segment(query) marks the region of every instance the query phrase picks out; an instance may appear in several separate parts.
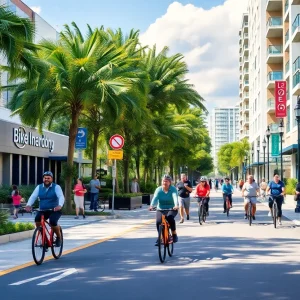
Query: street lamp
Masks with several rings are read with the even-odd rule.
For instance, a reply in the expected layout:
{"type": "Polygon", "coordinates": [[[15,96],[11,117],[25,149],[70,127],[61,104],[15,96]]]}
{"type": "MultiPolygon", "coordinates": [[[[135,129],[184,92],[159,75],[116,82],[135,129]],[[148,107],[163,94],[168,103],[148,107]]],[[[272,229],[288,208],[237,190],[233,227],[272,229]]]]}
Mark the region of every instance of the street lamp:
{"type": "Polygon", "coordinates": [[[297,122],[298,132],[298,143],[297,160],[297,175],[298,183],[300,180],[300,96],[298,96],[297,99],[297,104],[294,109],[297,122]]]}
{"type": "Polygon", "coordinates": [[[262,142],[263,150],[264,164],[264,168],[263,175],[265,180],[266,173],[265,175],[266,168],[265,170],[265,153],[266,143],[265,136],[262,142]]]}
{"type": "Polygon", "coordinates": [[[244,158],[245,162],[245,172],[244,181],[246,181],[247,173],[247,162],[248,158],[246,154],[244,158]]]}
{"type": "Polygon", "coordinates": [[[281,181],[283,181],[283,159],[282,148],[283,140],[284,126],[283,119],[281,119],[280,123],[278,128],[280,136],[280,153],[281,165],[281,169],[280,173],[281,181]]]}
{"type": "Polygon", "coordinates": [[[252,144],[251,154],[251,158],[252,164],[251,173],[253,176],[254,171],[253,173],[254,169],[254,164],[253,166],[254,160],[254,149],[252,144]]]}
{"type": "Polygon", "coordinates": [[[268,183],[269,181],[269,177],[270,171],[269,173],[270,166],[270,162],[269,157],[270,159],[269,146],[269,141],[271,133],[270,128],[268,125],[266,132],[267,142],[267,171],[268,183]]]}
{"type": "Polygon", "coordinates": [[[257,167],[258,173],[257,178],[257,182],[259,185],[259,170],[260,172],[259,167],[259,161],[260,147],[260,142],[258,139],[257,144],[257,167]]]}

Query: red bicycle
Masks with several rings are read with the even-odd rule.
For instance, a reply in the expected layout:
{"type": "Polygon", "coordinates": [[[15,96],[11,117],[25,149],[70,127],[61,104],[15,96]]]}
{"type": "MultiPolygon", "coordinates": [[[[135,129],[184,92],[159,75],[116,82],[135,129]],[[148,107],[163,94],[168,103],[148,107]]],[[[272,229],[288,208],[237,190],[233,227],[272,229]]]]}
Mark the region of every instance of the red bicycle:
{"type": "Polygon", "coordinates": [[[41,226],[35,229],[32,239],[32,252],[33,258],[36,264],[38,265],[42,264],[43,260],[44,260],[45,254],[48,250],[50,247],[53,257],[58,260],[61,256],[63,249],[63,235],[61,227],[60,228],[61,239],[61,243],[60,247],[56,247],[56,239],[57,237],[55,233],[51,228],[49,222],[44,219],[44,215],[42,215],[41,218],[41,226]]]}

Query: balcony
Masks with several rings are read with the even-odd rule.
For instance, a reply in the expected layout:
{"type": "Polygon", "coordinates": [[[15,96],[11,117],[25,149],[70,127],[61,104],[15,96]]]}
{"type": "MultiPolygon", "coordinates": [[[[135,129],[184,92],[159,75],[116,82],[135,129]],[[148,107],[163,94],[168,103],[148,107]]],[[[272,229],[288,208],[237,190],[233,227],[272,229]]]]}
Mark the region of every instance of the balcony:
{"type": "Polygon", "coordinates": [[[290,65],[289,60],[285,65],[285,74],[287,74],[288,73],[290,69],[290,65]]]}
{"type": "Polygon", "coordinates": [[[300,69],[300,57],[299,55],[295,61],[294,60],[293,67],[293,73],[294,73],[300,69]]]}
{"type": "Polygon", "coordinates": [[[244,39],[244,40],[248,39],[249,35],[248,33],[244,33],[243,37],[244,39]]]}
{"type": "Polygon", "coordinates": [[[276,87],[275,86],[275,81],[280,80],[284,79],[283,78],[283,72],[281,71],[272,71],[274,72],[269,72],[267,76],[267,87],[268,89],[276,87]]]}
{"type": "Polygon", "coordinates": [[[243,64],[248,65],[249,61],[248,55],[247,57],[244,57],[243,62],[243,64]]]}
{"type": "Polygon", "coordinates": [[[282,18],[280,17],[271,17],[268,19],[267,26],[267,35],[266,33],[267,38],[280,37],[281,37],[283,33],[282,18]]]}
{"type": "Polygon", "coordinates": [[[282,11],[282,0],[267,0],[267,4],[266,9],[268,12],[277,11],[282,11]]]}
{"type": "Polygon", "coordinates": [[[245,44],[243,48],[243,56],[250,54],[249,53],[248,49],[249,50],[248,44],[245,44]]]}
{"type": "Polygon", "coordinates": [[[298,14],[295,19],[292,25],[292,41],[295,42],[300,42],[300,14],[298,14]]]}
{"type": "Polygon", "coordinates": [[[289,13],[289,0],[287,0],[285,1],[284,10],[284,20],[287,21],[288,21],[289,13]]]}
{"type": "Polygon", "coordinates": [[[249,105],[244,105],[243,108],[243,112],[244,112],[248,113],[249,111],[249,105]]]}
{"type": "Polygon", "coordinates": [[[288,42],[290,37],[289,32],[289,30],[287,30],[285,34],[285,43],[287,43],[288,42]]]}
{"type": "Polygon", "coordinates": [[[269,45],[267,51],[267,62],[268,64],[273,63],[282,63],[283,59],[283,50],[282,45],[269,45]]]}
{"type": "Polygon", "coordinates": [[[243,98],[244,100],[249,99],[249,92],[244,92],[243,94],[243,98]]]}
{"type": "Polygon", "coordinates": [[[249,125],[249,118],[245,117],[244,119],[243,117],[243,127],[245,125],[249,125]]]}
{"type": "Polygon", "coordinates": [[[275,99],[273,98],[271,98],[267,100],[267,113],[274,113],[275,111],[275,99]]]}
{"type": "Polygon", "coordinates": [[[293,95],[296,96],[300,95],[300,70],[298,70],[293,76],[293,95]]]}

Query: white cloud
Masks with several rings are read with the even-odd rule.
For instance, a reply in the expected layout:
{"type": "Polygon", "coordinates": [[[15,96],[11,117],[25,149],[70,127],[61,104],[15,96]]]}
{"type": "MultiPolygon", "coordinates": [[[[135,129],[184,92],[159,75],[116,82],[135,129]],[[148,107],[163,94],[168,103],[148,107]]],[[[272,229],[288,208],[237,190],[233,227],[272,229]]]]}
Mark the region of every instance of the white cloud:
{"type": "Polygon", "coordinates": [[[41,12],[41,7],[39,6],[31,6],[30,8],[35,12],[38,14],[42,13],[41,12]]]}
{"type": "Polygon", "coordinates": [[[239,79],[238,62],[238,33],[242,20],[242,14],[246,12],[247,4],[248,0],[227,0],[224,4],[212,8],[208,10],[190,4],[184,5],[178,2],[173,2],[168,8],[166,13],[155,21],[141,36],[141,40],[143,44],[152,46],[156,43],[158,51],[167,45],[170,49],[170,54],[179,52],[184,54],[187,63],[190,70],[188,77],[195,86],[198,92],[206,99],[206,103],[209,109],[212,109],[212,104],[216,106],[230,105],[234,105],[238,99],[238,83],[239,79]]]}

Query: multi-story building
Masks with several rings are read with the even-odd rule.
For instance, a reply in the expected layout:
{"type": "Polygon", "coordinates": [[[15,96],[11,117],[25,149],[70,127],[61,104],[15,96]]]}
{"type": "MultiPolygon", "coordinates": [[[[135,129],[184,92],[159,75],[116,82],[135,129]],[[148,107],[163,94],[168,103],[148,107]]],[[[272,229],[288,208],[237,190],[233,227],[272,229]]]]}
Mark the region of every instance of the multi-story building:
{"type": "MultiPolygon", "coordinates": [[[[34,23],[36,32],[35,37],[35,41],[36,43],[44,39],[56,40],[58,35],[57,31],[36,13],[30,8],[20,0],[0,0],[0,5],[3,5],[9,8],[13,12],[19,16],[31,19],[34,23]]],[[[10,94],[11,92],[4,89],[0,94],[0,106],[6,107],[9,100],[11,96],[10,94]]],[[[0,75],[0,84],[5,87],[8,83],[7,73],[3,71],[0,75]]],[[[5,58],[0,56],[0,64],[5,65],[6,63],[5,58]]]]}
{"type": "Polygon", "coordinates": [[[236,107],[218,108],[214,108],[210,120],[210,134],[212,142],[212,154],[214,162],[215,173],[217,174],[217,170],[218,162],[217,155],[222,145],[236,141],[239,139],[239,109],[236,105],[236,107]]]}
{"type": "MultiPolygon", "coordinates": [[[[294,111],[294,107],[296,103],[296,95],[300,94],[300,88],[297,92],[297,78],[300,77],[297,72],[297,59],[300,54],[300,38],[297,37],[298,27],[300,33],[300,15],[300,1],[298,0],[249,0],[247,14],[242,17],[242,24],[246,23],[246,16],[248,17],[249,77],[249,141],[253,150],[253,155],[249,156],[248,165],[255,176],[271,178],[275,170],[280,171],[280,152],[278,152],[280,141],[279,126],[281,119],[275,117],[275,80],[287,80],[287,116],[284,120],[284,131],[282,139],[283,143],[283,172],[284,177],[295,177],[296,167],[296,159],[295,155],[297,142],[296,139],[297,131],[294,111]],[[270,173],[267,174],[263,162],[268,154],[266,149],[266,154],[264,157],[262,145],[263,141],[269,141],[266,137],[266,131],[269,127],[271,134],[269,140],[270,173]]],[[[242,104],[243,98],[240,88],[240,114],[245,115],[247,111],[242,104]]],[[[239,33],[241,38],[244,25],[239,33]]],[[[240,60],[244,58],[241,53],[240,60]]],[[[240,73],[242,72],[240,63],[240,73]]],[[[242,133],[243,127],[240,128],[242,133]]]]}

